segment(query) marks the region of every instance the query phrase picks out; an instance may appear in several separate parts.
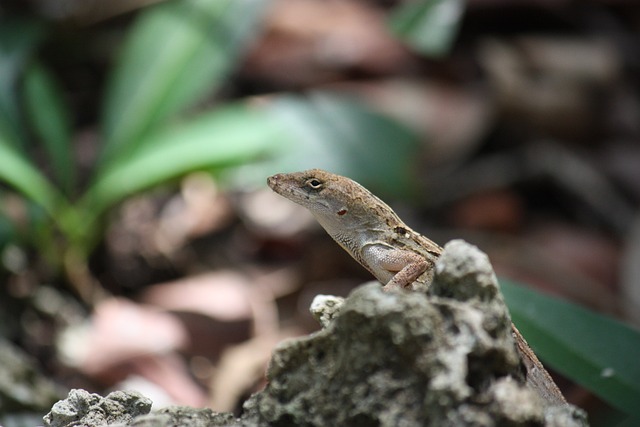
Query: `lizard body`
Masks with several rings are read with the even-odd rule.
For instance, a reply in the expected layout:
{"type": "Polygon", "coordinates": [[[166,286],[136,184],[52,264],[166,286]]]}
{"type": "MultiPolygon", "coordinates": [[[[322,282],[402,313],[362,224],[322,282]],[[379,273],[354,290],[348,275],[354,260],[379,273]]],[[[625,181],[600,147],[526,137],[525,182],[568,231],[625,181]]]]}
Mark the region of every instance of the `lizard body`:
{"type": "Polygon", "coordinates": [[[285,174],[278,174],[268,178],[268,185],[277,193],[307,208],[335,241],[385,285],[386,290],[393,288],[405,288],[413,284],[428,285],[433,277],[433,269],[436,260],[442,251],[440,246],[413,230],[402,221],[388,205],[355,181],[317,169],[307,171],[285,174]]]}
{"type": "MultiPolygon", "coordinates": [[[[434,242],[414,231],[402,221],[390,207],[354,180],[317,169],[307,171],[273,175],[266,180],[272,190],[286,198],[308,209],[332,238],[384,285],[384,290],[399,288],[426,288],[431,282],[436,261],[443,249],[434,242]]],[[[513,323],[512,334],[523,363],[527,382],[544,400],[553,405],[567,404],[564,397],[550,376],[513,323]]]]}

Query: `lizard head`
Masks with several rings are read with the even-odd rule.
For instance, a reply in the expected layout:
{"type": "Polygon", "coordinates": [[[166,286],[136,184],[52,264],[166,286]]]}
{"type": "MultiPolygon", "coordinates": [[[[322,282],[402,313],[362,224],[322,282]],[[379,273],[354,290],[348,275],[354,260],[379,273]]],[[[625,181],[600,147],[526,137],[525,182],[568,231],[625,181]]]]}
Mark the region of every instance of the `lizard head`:
{"type": "Polygon", "coordinates": [[[335,226],[351,226],[368,222],[372,216],[368,211],[373,200],[378,201],[381,205],[386,206],[375,196],[359,184],[348,178],[330,173],[319,169],[313,169],[301,172],[277,174],[268,178],[267,182],[271,189],[282,196],[308,209],[325,228],[335,226]]]}

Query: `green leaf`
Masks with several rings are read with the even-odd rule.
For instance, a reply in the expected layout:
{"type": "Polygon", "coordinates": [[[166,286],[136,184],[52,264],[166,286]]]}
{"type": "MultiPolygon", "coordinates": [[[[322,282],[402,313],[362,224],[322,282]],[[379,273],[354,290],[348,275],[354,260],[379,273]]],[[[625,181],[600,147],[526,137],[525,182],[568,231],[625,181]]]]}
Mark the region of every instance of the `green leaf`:
{"type": "Polygon", "coordinates": [[[232,105],[203,115],[190,122],[152,136],[146,141],[143,149],[126,159],[121,159],[101,175],[82,200],[83,211],[94,219],[108,208],[135,193],[196,170],[216,168],[249,161],[277,149],[277,143],[282,137],[282,129],[277,122],[268,116],[244,105],[232,105]]]}
{"type": "Polygon", "coordinates": [[[539,357],[555,369],[590,390],[616,408],[628,414],[638,416],[640,412],[640,333],[618,321],[595,313],[576,305],[544,295],[501,279],[501,288],[510,309],[513,321],[539,357]]]}
{"type": "Polygon", "coordinates": [[[42,34],[42,27],[33,22],[28,20],[0,16],[0,137],[5,142],[17,147],[22,147],[25,142],[24,130],[22,126],[19,108],[18,91],[18,83],[26,62],[33,51],[42,34]]]}
{"type": "Polygon", "coordinates": [[[637,417],[629,417],[623,421],[614,425],[617,427],[636,427],[640,425],[640,417],[636,416],[637,417]]]}
{"type": "Polygon", "coordinates": [[[27,71],[24,78],[24,91],[25,107],[27,119],[31,122],[38,136],[43,142],[52,164],[58,182],[68,195],[71,194],[74,181],[74,163],[72,158],[71,139],[71,127],[67,108],[63,100],[62,94],[55,81],[48,71],[38,64],[34,64],[27,71]]]}
{"type": "Polygon", "coordinates": [[[248,46],[258,27],[258,21],[267,2],[259,0],[175,0],[162,3],[143,13],[132,30],[107,91],[103,120],[103,128],[106,145],[104,155],[108,163],[115,157],[126,157],[136,150],[144,137],[174,115],[201,100],[219,87],[240,55],[248,46]]]}
{"type": "Polygon", "coordinates": [[[465,5],[465,0],[415,0],[403,4],[397,7],[390,17],[389,25],[394,33],[419,52],[427,56],[436,57],[442,57],[450,51],[461,21],[465,5]]]}
{"type": "Polygon", "coordinates": [[[39,205],[50,215],[55,217],[57,207],[63,200],[56,188],[50,185],[47,179],[30,163],[26,160],[12,147],[0,137],[0,180],[12,186],[34,202],[39,205]]]}
{"type": "Polygon", "coordinates": [[[320,168],[348,176],[370,187],[381,194],[410,195],[416,183],[413,173],[420,147],[418,137],[406,127],[354,100],[332,94],[316,92],[305,97],[289,95],[275,97],[265,107],[267,111],[279,120],[288,131],[288,138],[285,142],[286,148],[277,157],[271,158],[254,171],[263,183],[265,177],[276,172],[284,172],[314,168],[320,168]]]}

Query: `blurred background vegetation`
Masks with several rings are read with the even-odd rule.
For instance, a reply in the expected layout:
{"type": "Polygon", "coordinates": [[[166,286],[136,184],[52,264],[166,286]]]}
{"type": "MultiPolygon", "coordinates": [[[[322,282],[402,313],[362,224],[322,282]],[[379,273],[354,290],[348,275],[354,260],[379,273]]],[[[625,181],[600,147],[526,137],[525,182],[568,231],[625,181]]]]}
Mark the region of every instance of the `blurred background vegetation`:
{"type": "Polygon", "coordinates": [[[315,293],[344,294],[369,277],[316,227],[305,211],[265,190],[265,177],[274,173],[319,167],[354,178],[391,203],[410,225],[440,243],[463,237],[488,252],[500,276],[528,285],[528,290],[504,281],[505,293],[516,322],[544,361],[557,370],[557,380],[570,401],[588,410],[594,425],[632,424],[640,397],[640,280],[640,6],[633,0],[554,1],[470,0],[197,0],[167,1],[32,0],[0,2],[0,332],[3,348],[0,423],[7,426],[39,418],[67,387],[80,387],[93,391],[133,386],[160,403],[171,402],[231,411],[262,384],[263,367],[275,342],[317,328],[306,310],[315,293]],[[34,363],[20,364],[27,353],[34,363]]]}

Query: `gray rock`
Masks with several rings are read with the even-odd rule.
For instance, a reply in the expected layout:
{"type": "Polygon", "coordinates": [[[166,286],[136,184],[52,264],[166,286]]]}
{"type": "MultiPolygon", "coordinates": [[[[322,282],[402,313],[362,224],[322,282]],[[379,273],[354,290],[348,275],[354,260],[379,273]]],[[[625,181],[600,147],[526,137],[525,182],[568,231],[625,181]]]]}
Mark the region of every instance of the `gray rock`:
{"type": "Polygon", "coordinates": [[[310,308],[310,312],[323,328],[327,327],[337,315],[344,302],[344,298],[336,296],[326,295],[317,295],[313,300],[310,308]]]}
{"type": "Polygon", "coordinates": [[[241,427],[240,422],[231,413],[217,413],[209,409],[200,409],[177,406],[162,409],[153,413],[136,418],[129,426],[134,427],[169,427],[178,426],[201,427],[241,427]]]}
{"type": "Polygon", "coordinates": [[[452,240],[445,245],[443,252],[438,260],[433,282],[429,290],[430,295],[443,297],[463,302],[492,305],[491,309],[497,313],[508,318],[508,310],[500,293],[496,277],[487,255],[474,246],[469,244],[462,240],[452,240]]]}
{"type": "Polygon", "coordinates": [[[152,404],[151,400],[134,391],[116,391],[111,393],[104,398],[97,394],[93,394],[81,389],[74,389],[69,392],[67,399],[57,402],[43,419],[45,427],[64,427],[81,426],[92,427],[105,426],[113,424],[129,424],[137,416],[149,413],[152,404]]]}
{"type": "Polygon", "coordinates": [[[104,398],[97,394],[93,394],[81,389],[75,389],[70,391],[67,399],[57,402],[49,413],[44,418],[44,427],[74,427],[78,426],[87,427],[172,427],[178,426],[201,427],[241,427],[239,421],[231,413],[217,413],[209,409],[202,409],[178,406],[164,408],[149,414],[152,404],[151,400],[136,392],[128,391],[117,391],[111,393],[104,398]]]}
{"type": "Polygon", "coordinates": [[[525,385],[520,363],[511,332],[511,321],[488,258],[476,248],[461,241],[454,241],[447,245],[437,267],[433,285],[427,295],[415,292],[383,292],[379,284],[365,285],[353,291],[330,320],[323,322],[324,329],[310,336],[283,342],[275,351],[268,370],[268,386],[245,402],[242,420],[245,425],[312,426],[557,426],[577,426],[586,424],[579,410],[567,405],[556,413],[547,410],[537,395],[525,385]]]}

